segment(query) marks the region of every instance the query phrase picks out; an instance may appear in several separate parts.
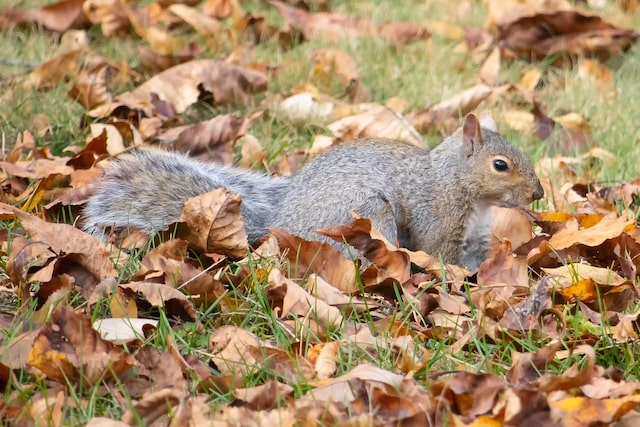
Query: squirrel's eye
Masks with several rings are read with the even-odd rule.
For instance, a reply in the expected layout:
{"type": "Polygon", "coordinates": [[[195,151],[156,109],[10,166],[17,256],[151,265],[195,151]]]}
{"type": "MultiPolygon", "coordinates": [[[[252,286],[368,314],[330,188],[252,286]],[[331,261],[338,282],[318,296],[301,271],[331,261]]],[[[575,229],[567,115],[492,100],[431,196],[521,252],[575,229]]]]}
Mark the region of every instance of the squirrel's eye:
{"type": "Polygon", "coordinates": [[[501,159],[496,159],[494,160],[493,161],[493,168],[497,171],[503,172],[508,170],[509,168],[507,162],[501,159]]]}

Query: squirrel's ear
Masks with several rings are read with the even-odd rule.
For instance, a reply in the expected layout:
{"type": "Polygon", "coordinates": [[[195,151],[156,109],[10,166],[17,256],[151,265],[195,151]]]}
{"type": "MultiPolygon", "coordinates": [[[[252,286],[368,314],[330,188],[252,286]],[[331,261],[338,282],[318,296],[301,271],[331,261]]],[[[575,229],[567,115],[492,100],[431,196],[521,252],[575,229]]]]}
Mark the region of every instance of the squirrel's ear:
{"type": "Polygon", "coordinates": [[[483,143],[480,124],[476,116],[470,113],[465,118],[463,126],[463,152],[467,157],[471,157],[479,148],[483,143]]]}

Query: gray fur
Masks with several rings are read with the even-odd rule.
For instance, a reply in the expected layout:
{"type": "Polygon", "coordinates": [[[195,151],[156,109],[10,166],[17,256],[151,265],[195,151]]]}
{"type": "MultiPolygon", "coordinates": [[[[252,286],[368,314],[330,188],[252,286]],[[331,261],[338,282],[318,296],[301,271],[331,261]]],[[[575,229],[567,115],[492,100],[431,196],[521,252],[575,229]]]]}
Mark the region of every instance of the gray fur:
{"type": "Polygon", "coordinates": [[[250,244],[268,233],[266,229],[274,215],[277,202],[281,199],[287,187],[288,178],[271,178],[256,172],[218,164],[201,162],[178,153],[159,151],[137,151],[117,161],[108,169],[84,210],[84,229],[92,234],[101,235],[108,226],[117,229],[133,227],[152,232],[162,230],[169,224],[179,219],[184,203],[187,199],[207,192],[217,188],[227,188],[243,197],[241,208],[250,244]]]}
{"type": "Polygon", "coordinates": [[[242,208],[250,243],[267,233],[266,227],[280,228],[304,238],[329,242],[346,254],[353,253],[353,249],[316,233],[315,229],[343,225],[352,219],[352,212],[371,220],[374,226],[391,242],[399,242],[400,246],[441,256],[445,262],[461,264],[474,270],[484,259],[488,238],[486,225],[480,225],[477,230],[467,229],[472,213],[480,205],[513,207],[524,205],[543,196],[543,191],[530,163],[523,153],[500,135],[488,129],[480,129],[474,116],[468,116],[464,133],[458,132],[431,151],[398,141],[376,138],[338,145],[307,164],[290,179],[269,177],[238,168],[198,162],[178,154],[161,152],[140,152],[133,155],[133,159],[117,161],[107,174],[84,211],[87,230],[99,233],[104,227],[132,225],[150,231],[157,230],[178,219],[185,199],[224,186],[243,196],[242,208]],[[490,159],[497,155],[509,159],[513,173],[506,180],[492,169],[490,159]]]}

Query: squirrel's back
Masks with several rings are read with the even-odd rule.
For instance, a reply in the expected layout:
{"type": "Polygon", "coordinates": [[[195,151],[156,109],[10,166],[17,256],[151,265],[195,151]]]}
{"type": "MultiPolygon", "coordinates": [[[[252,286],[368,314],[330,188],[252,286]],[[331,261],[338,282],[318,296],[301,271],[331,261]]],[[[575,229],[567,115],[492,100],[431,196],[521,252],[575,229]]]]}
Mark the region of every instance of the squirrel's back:
{"type": "Polygon", "coordinates": [[[227,188],[242,196],[242,211],[249,240],[253,242],[267,233],[266,229],[275,210],[275,201],[279,199],[287,186],[287,178],[271,178],[256,172],[221,164],[201,162],[179,153],[156,150],[142,150],[129,153],[113,162],[98,183],[93,195],[83,211],[83,228],[90,233],[100,235],[108,228],[119,229],[131,227],[150,232],[162,230],[170,223],[179,220],[185,200],[218,188],[227,188]]]}
{"type": "Polygon", "coordinates": [[[428,187],[430,180],[430,151],[408,143],[384,138],[370,138],[341,144],[328,150],[317,158],[310,161],[292,177],[289,191],[284,195],[281,206],[273,220],[273,227],[283,229],[305,238],[333,242],[315,233],[316,229],[346,224],[353,219],[352,212],[364,218],[371,219],[375,227],[392,241],[397,238],[404,247],[408,244],[404,226],[411,206],[404,189],[410,187],[416,190],[428,187]]]}

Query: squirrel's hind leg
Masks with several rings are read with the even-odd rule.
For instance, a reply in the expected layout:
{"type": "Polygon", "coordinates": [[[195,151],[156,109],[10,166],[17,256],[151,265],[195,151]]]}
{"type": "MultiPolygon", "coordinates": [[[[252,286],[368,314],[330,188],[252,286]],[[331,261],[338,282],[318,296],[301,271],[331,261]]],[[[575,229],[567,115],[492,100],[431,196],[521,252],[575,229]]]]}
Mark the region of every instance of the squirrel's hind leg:
{"type": "Polygon", "coordinates": [[[395,213],[390,202],[384,196],[377,196],[368,199],[364,205],[367,209],[358,209],[354,210],[361,218],[365,218],[370,220],[373,228],[380,232],[391,244],[398,245],[398,228],[395,213]]]}

